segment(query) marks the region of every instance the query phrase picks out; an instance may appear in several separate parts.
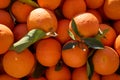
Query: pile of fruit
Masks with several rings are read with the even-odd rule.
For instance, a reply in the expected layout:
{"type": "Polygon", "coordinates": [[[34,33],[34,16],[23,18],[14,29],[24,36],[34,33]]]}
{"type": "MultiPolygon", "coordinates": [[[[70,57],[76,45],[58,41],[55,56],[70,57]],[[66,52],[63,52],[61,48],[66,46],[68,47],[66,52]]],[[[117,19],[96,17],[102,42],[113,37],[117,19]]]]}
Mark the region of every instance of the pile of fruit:
{"type": "Polygon", "coordinates": [[[0,80],[120,80],[120,22],[120,0],[0,0],[0,80]]]}

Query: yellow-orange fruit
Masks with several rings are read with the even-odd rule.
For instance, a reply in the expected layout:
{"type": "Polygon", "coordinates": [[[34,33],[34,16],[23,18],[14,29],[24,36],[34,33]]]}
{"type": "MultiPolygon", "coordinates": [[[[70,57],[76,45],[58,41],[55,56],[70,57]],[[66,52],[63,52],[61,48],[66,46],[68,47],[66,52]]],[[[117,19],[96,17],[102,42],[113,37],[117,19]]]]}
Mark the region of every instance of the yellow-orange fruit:
{"type": "Polygon", "coordinates": [[[3,9],[8,7],[11,1],[12,0],[0,0],[0,9],[3,9]]]}
{"type": "Polygon", "coordinates": [[[87,7],[92,9],[96,9],[100,7],[104,4],[104,0],[85,0],[86,2],[87,7]]]}
{"type": "Polygon", "coordinates": [[[35,60],[33,54],[27,49],[23,51],[19,53],[18,53],[14,51],[10,51],[6,52],[6,53],[3,58],[3,67],[6,73],[10,75],[11,76],[15,77],[16,78],[21,78],[27,76],[32,70],[35,64],[35,60]]]}
{"type": "Polygon", "coordinates": [[[63,14],[66,18],[71,19],[76,15],[82,13],[84,13],[86,10],[86,5],[84,0],[65,0],[63,4],[62,9],[63,14]]]}
{"type": "Polygon", "coordinates": [[[47,79],[50,80],[70,80],[71,78],[71,73],[68,67],[66,66],[62,66],[60,70],[55,70],[56,66],[51,66],[53,67],[49,67],[46,71],[45,74],[47,79]]]}
{"type": "Polygon", "coordinates": [[[99,26],[101,30],[101,31],[108,30],[108,33],[107,31],[103,38],[101,38],[101,42],[106,46],[112,46],[113,45],[117,35],[116,34],[115,30],[109,25],[105,24],[100,24],[100,26],[99,26]]]}
{"type": "Polygon", "coordinates": [[[57,41],[58,40],[63,44],[69,40],[71,39],[68,33],[69,25],[70,20],[66,19],[61,19],[63,20],[59,20],[58,23],[58,27],[56,32],[58,35],[56,37],[57,41]]]}
{"type": "Polygon", "coordinates": [[[12,4],[11,9],[11,11],[13,14],[17,22],[24,23],[28,22],[27,21],[27,18],[29,14],[29,13],[35,8],[25,3],[23,3],[18,0],[17,0],[12,4]]]}
{"type": "MultiPolygon", "coordinates": [[[[76,68],[73,70],[72,75],[72,80],[89,80],[87,74],[87,70],[86,66],[81,66],[83,67],[76,68]]],[[[93,73],[93,74],[91,78],[91,80],[100,80],[100,75],[98,73],[94,72],[93,73]]]]}
{"type": "Polygon", "coordinates": [[[0,54],[4,54],[10,47],[14,41],[14,36],[11,30],[6,26],[2,24],[0,24],[0,54]]]}
{"type": "Polygon", "coordinates": [[[40,7],[50,9],[51,10],[55,10],[60,4],[62,0],[37,0],[38,3],[40,7]]]}
{"type": "Polygon", "coordinates": [[[93,58],[92,59],[95,72],[96,72],[102,75],[108,75],[112,74],[117,71],[117,70],[119,66],[119,57],[117,52],[112,48],[108,46],[105,46],[104,49],[97,50],[93,56],[93,58]]]}
{"type": "MultiPolygon", "coordinates": [[[[76,16],[73,18],[75,22],[79,33],[84,37],[89,37],[94,36],[98,33],[99,27],[99,22],[95,16],[91,13],[82,13],[84,14],[80,14],[76,16]]],[[[71,22],[69,26],[69,29],[74,33],[75,37],[77,36],[74,31],[71,24],[73,22],[71,22]]]]}
{"type": "Polygon", "coordinates": [[[0,76],[0,80],[21,80],[19,78],[15,78],[10,76],[11,75],[5,74],[1,74],[0,76]]]}
{"type": "Polygon", "coordinates": [[[36,57],[37,59],[40,63],[41,64],[44,66],[53,66],[57,64],[61,57],[61,46],[59,42],[53,38],[47,38],[43,40],[41,40],[39,41],[36,48],[36,57]]]}
{"type": "Polygon", "coordinates": [[[32,11],[31,12],[29,15],[29,16],[27,20],[27,26],[28,30],[30,30],[36,28],[41,29],[47,32],[51,31],[55,32],[53,31],[56,31],[57,27],[57,20],[55,14],[50,10],[43,8],[39,8],[35,9],[32,11]]]}
{"type": "Polygon", "coordinates": [[[0,10],[0,24],[3,24],[10,28],[12,30],[14,27],[14,23],[12,19],[12,18],[8,12],[4,10],[0,10]]]}
{"type": "Polygon", "coordinates": [[[105,0],[104,6],[103,10],[104,10],[106,16],[111,19],[114,20],[119,20],[120,18],[120,0],[105,0]]]}
{"type": "Polygon", "coordinates": [[[21,24],[17,24],[13,29],[14,38],[15,42],[19,40],[28,33],[27,24],[23,24],[25,23],[21,24]]]}
{"type": "MultiPolygon", "coordinates": [[[[73,45],[73,48],[62,50],[62,59],[66,65],[71,66],[69,67],[77,68],[82,66],[85,65],[86,61],[87,63],[87,59],[89,50],[87,46],[83,43],[81,43],[77,45],[73,45]]],[[[74,41],[70,41],[68,42],[62,47],[65,48],[63,47],[69,44],[73,44],[76,42],[74,41]]]]}

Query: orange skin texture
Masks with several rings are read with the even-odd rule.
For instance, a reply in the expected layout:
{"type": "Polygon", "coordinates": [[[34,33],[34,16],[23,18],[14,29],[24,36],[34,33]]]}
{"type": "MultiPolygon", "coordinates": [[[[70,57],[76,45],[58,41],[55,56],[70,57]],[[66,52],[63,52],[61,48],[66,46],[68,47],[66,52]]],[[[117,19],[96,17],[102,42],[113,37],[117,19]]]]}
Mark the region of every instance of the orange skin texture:
{"type": "Polygon", "coordinates": [[[12,19],[12,18],[8,12],[4,10],[0,10],[0,16],[1,20],[0,18],[0,24],[3,24],[10,28],[12,30],[14,27],[14,23],[12,19]]]}
{"type": "Polygon", "coordinates": [[[21,78],[29,74],[32,70],[34,66],[35,62],[35,60],[33,54],[27,49],[23,51],[19,53],[18,53],[14,51],[9,51],[4,55],[3,60],[3,67],[5,71],[5,72],[11,76],[15,77],[16,78],[21,78]]]}
{"type": "Polygon", "coordinates": [[[14,36],[11,30],[6,26],[2,24],[0,24],[0,46],[1,44],[0,49],[0,54],[3,54],[7,51],[14,41],[14,36]]]}
{"type": "MultiPolygon", "coordinates": [[[[89,13],[82,13],[84,14],[80,14],[76,16],[73,18],[75,22],[79,33],[84,37],[90,37],[95,36],[98,32],[99,26],[99,22],[95,16],[93,14],[89,13]]],[[[77,38],[77,36],[74,32],[72,28],[71,23],[69,25],[69,29],[73,32],[76,38],[77,38]]]]}
{"type": "Polygon", "coordinates": [[[0,0],[0,9],[4,9],[8,7],[11,1],[12,0],[0,0]]]}
{"type": "Polygon", "coordinates": [[[87,7],[91,9],[96,9],[100,7],[104,4],[104,0],[85,0],[87,7]]]}
{"type": "Polygon", "coordinates": [[[21,80],[19,78],[15,78],[10,76],[10,75],[5,74],[1,74],[0,76],[0,80],[21,80]]]}
{"type": "Polygon", "coordinates": [[[18,24],[14,27],[13,32],[14,36],[14,40],[17,41],[19,40],[28,33],[27,24],[23,23],[19,24],[18,24]]]}
{"type": "Polygon", "coordinates": [[[51,66],[53,67],[50,67],[47,69],[45,74],[47,79],[50,80],[70,80],[71,78],[71,73],[68,67],[66,66],[62,66],[62,68],[61,69],[57,71],[55,70],[55,66],[51,66]]]}
{"type": "Polygon", "coordinates": [[[113,27],[115,30],[118,36],[120,33],[120,20],[118,20],[114,22],[113,27]]]}
{"type": "Polygon", "coordinates": [[[58,21],[58,27],[56,33],[59,35],[55,37],[57,38],[56,39],[60,41],[61,43],[62,44],[63,44],[69,40],[71,39],[68,33],[69,25],[70,20],[66,19],[61,19],[63,20],[58,21]]]}
{"type": "Polygon", "coordinates": [[[93,9],[89,9],[89,10],[86,11],[90,13],[91,13],[98,19],[99,23],[102,23],[102,19],[101,15],[98,11],[93,9]]]}
{"type": "Polygon", "coordinates": [[[17,0],[17,1],[14,2],[11,7],[11,11],[15,18],[17,22],[24,23],[28,22],[27,21],[27,18],[29,14],[29,13],[35,8],[27,4],[25,4],[17,0]]]}
{"type": "Polygon", "coordinates": [[[110,26],[106,24],[100,24],[100,26],[99,26],[102,31],[106,30],[107,28],[108,30],[108,31],[105,35],[105,37],[101,38],[101,42],[106,46],[112,46],[113,45],[117,35],[114,29],[110,26]]]}
{"type": "Polygon", "coordinates": [[[61,47],[60,43],[56,40],[52,38],[46,38],[48,39],[40,40],[38,43],[36,49],[36,57],[39,62],[44,66],[53,66],[57,64],[61,57],[61,47]]]}
{"type": "Polygon", "coordinates": [[[120,57],[120,35],[118,35],[114,43],[114,47],[117,52],[118,52],[118,53],[120,57]]]}
{"type": "Polygon", "coordinates": [[[57,29],[57,23],[58,25],[57,20],[55,14],[51,11],[47,9],[41,8],[36,8],[38,9],[34,9],[33,12],[32,10],[28,18],[27,23],[28,30],[35,29],[36,28],[41,29],[47,32],[51,31],[55,32],[57,29]]]}
{"type": "Polygon", "coordinates": [[[101,77],[101,80],[120,80],[120,75],[115,73],[114,73],[110,75],[105,75],[101,77]]]}
{"type": "Polygon", "coordinates": [[[96,51],[92,59],[93,62],[94,70],[98,73],[102,75],[107,75],[112,74],[118,69],[119,65],[119,57],[117,52],[112,48],[108,46],[105,46],[104,49],[98,50],[96,51]]]}
{"type": "Polygon", "coordinates": [[[120,0],[105,0],[104,6],[103,9],[106,16],[110,19],[115,20],[119,20],[120,18],[120,14],[119,16],[120,12],[120,0]]]}
{"type": "MultiPolygon", "coordinates": [[[[73,70],[72,75],[72,80],[90,80],[88,78],[86,68],[87,70],[86,66],[81,66],[83,67],[76,68],[73,70]]],[[[95,72],[94,72],[92,76],[91,80],[100,80],[100,75],[95,72]]]]}
{"type": "MultiPolygon", "coordinates": [[[[75,46],[74,48],[71,48],[71,49],[62,50],[62,59],[64,61],[65,64],[71,67],[76,68],[83,66],[87,62],[88,51],[89,51],[88,47],[85,44],[81,43],[79,44],[80,46],[77,45],[77,46],[75,46]],[[83,49],[85,49],[83,50],[83,49]],[[85,51],[84,51],[85,50],[85,51]]],[[[68,42],[64,45],[65,46],[67,43],[71,43],[72,42],[74,43],[73,41],[70,41],[68,42]]]]}
{"type": "Polygon", "coordinates": [[[62,7],[62,12],[65,17],[69,19],[71,19],[78,14],[83,13],[86,11],[86,5],[84,0],[65,0],[62,7]],[[74,8],[73,6],[74,4],[74,8]]]}
{"type": "Polygon", "coordinates": [[[51,0],[53,1],[49,0],[37,0],[38,3],[40,7],[45,8],[52,10],[55,10],[60,4],[62,0],[51,0]]]}

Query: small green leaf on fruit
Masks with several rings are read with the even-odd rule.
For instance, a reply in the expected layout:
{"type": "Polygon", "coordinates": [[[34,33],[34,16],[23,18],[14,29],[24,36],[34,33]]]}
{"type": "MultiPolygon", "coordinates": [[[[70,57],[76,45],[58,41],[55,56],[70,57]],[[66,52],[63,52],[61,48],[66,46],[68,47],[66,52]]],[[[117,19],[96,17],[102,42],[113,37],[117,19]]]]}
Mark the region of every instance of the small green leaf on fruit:
{"type": "Polygon", "coordinates": [[[79,32],[77,28],[77,26],[74,19],[72,19],[72,21],[71,25],[73,30],[76,34],[77,35],[81,38],[82,37],[83,37],[79,32]]]}
{"type": "Polygon", "coordinates": [[[106,29],[102,31],[103,30],[99,29],[99,33],[97,34],[95,38],[99,40],[102,38],[105,38],[106,33],[108,33],[109,29],[106,29]]]}
{"type": "Polygon", "coordinates": [[[68,29],[68,33],[70,37],[74,40],[75,40],[75,37],[73,33],[69,30],[68,29]]]}
{"type": "Polygon", "coordinates": [[[62,49],[63,50],[71,49],[74,48],[77,44],[78,46],[78,42],[76,41],[72,41],[74,42],[70,42],[64,45],[62,49]]]}
{"type": "Polygon", "coordinates": [[[103,49],[104,47],[104,46],[100,41],[95,38],[85,38],[83,39],[86,44],[91,48],[96,49],[103,49]]]}

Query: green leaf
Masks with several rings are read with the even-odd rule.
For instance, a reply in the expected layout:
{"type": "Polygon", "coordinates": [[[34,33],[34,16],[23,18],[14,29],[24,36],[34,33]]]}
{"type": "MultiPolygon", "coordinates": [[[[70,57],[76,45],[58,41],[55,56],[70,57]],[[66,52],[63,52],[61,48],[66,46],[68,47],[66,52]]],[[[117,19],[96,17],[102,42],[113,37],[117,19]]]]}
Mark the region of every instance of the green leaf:
{"type": "Polygon", "coordinates": [[[90,80],[91,80],[92,74],[93,76],[94,69],[93,65],[91,61],[87,61],[87,75],[89,79],[90,80]]]}
{"type": "Polygon", "coordinates": [[[99,29],[99,33],[94,37],[99,40],[102,38],[105,38],[106,33],[110,30],[108,29],[106,29],[102,31],[103,30],[99,29]]]}
{"type": "Polygon", "coordinates": [[[55,71],[58,71],[62,69],[63,63],[62,61],[59,61],[56,66],[55,69],[55,71]]]}
{"type": "Polygon", "coordinates": [[[32,74],[33,79],[34,78],[37,78],[43,75],[45,70],[46,70],[46,67],[42,66],[39,62],[37,62],[35,68],[35,69],[32,74]]]}
{"type": "Polygon", "coordinates": [[[75,40],[75,37],[73,33],[69,30],[68,29],[68,33],[70,37],[74,40],[75,40]]]}
{"type": "Polygon", "coordinates": [[[85,38],[83,39],[86,44],[91,48],[96,49],[103,49],[104,47],[104,46],[100,41],[95,38],[85,38]]]}
{"type": "Polygon", "coordinates": [[[74,42],[70,42],[63,46],[62,50],[65,50],[73,48],[77,45],[78,45],[78,42],[76,41],[72,41],[74,42]]]}
{"type": "Polygon", "coordinates": [[[19,0],[20,2],[25,3],[34,7],[39,7],[39,6],[35,1],[31,0],[19,0]]]}
{"type": "Polygon", "coordinates": [[[82,37],[83,37],[79,32],[77,28],[77,26],[74,19],[72,19],[72,24],[71,25],[73,30],[76,34],[77,35],[81,38],[82,37]]]}
{"type": "Polygon", "coordinates": [[[43,31],[39,29],[33,29],[31,30],[21,39],[13,44],[10,48],[10,50],[13,50],[19,53],[20,52],[21,52],[27,48],[34,43],[39,40],[46,36],[46,33],[43,31]]]}

